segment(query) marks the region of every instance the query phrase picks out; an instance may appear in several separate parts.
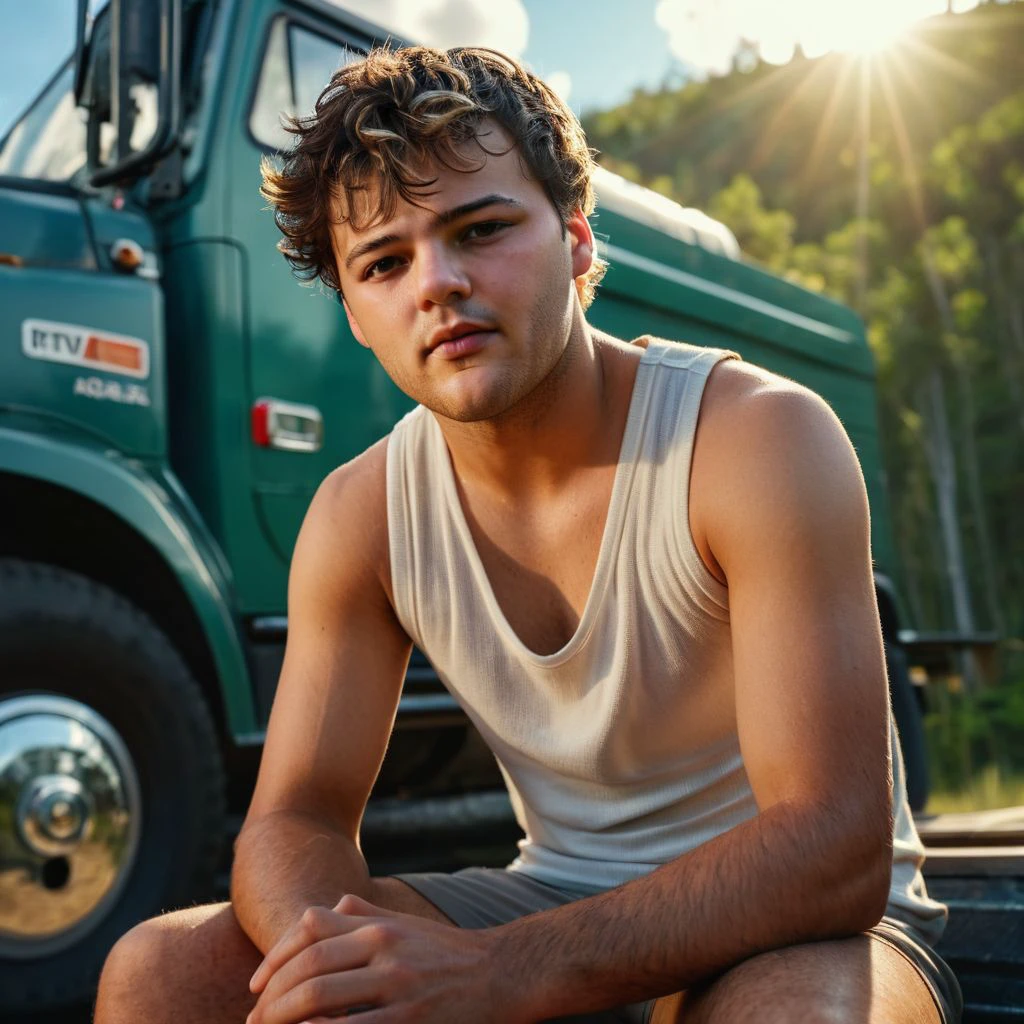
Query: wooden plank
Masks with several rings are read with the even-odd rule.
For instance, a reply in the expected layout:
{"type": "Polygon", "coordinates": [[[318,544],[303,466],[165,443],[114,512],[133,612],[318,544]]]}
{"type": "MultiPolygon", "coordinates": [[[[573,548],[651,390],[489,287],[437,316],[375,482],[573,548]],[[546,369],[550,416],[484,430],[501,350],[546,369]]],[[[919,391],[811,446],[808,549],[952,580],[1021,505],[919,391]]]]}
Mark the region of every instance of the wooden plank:
{"type": "Polygon", "coordinates": [[[1009,807],[984,811],[915,816],[915,825],[926,847],[1005,845],[1003,844],[1024,845],[1024,807],[1009,807]]]}
{"type": "Polygon", "coordinates": [[[992,846],[926,847],[926,859],[923,871],[926,878],[932,876],[979,876],[1024,877],[1024,845],[992,846]]]}

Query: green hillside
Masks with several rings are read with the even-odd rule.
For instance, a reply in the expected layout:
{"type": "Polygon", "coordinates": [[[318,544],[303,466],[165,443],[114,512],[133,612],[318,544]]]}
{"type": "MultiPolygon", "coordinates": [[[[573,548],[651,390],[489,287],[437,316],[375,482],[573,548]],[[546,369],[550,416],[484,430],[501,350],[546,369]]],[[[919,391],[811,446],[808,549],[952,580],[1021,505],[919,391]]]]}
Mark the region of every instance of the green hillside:
{"type": "Polygon", "coordinates": [[[1024,647],[1024,222],[1024,2],[987,2],[970,12],[928,19],[895,47],[869,59],[834,53],[814,60],[799,55],[784,68],[762,63],[753,48],[737,54],[730,75],[634,95],[630,103],[583,118],[590,139],[606,167],[722,219],[734,230],[748,258],[852,305],[866,318],[880,373],[885,448],[896,534],[903,562],[903,587],[919,627],[963,631],[998,628],[1010,655],[1024,647]]]}

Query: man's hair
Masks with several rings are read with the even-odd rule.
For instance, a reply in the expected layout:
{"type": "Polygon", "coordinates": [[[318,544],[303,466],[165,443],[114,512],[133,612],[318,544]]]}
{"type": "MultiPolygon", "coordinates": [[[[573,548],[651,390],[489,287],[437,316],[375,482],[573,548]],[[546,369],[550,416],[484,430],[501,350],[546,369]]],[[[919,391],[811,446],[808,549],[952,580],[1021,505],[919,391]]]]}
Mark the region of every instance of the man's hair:
{"type": "MultiPolygon", "coordinates": [[[[482,165],[467,158],[464,144],[475,141],[484,155],[506,150],[492,147],[479,133],[484,119],[492,119],[509,134],[527,171],[543,187],[564,225],[577,208],[588,216],[594,209],[593,156],[579,121],[562,100],[537,77],[512,58],[485,48],[456,48],[445,51],[419,46],[399,49],[375,48],[366,58],[337,69],[309,116],[289,118],[286,127],[297,139],[279,171],[271,160],[264,159],[262,193],[275,208],[275,221],[285,237],[277,244],[298,276],[309,281],[319,278],[330,290],[341,291],[330,233],[331,220],[353,219],[353,197],[376,185],[376,206],[357,228],[393,217],[399,199],[420,204],[437,180],[422,178],[422,169],[432,162],[467,173],[482,165]]],[[[583,308],[588,308],[607,264],[596,258],[580,289],[583,308]]]]}

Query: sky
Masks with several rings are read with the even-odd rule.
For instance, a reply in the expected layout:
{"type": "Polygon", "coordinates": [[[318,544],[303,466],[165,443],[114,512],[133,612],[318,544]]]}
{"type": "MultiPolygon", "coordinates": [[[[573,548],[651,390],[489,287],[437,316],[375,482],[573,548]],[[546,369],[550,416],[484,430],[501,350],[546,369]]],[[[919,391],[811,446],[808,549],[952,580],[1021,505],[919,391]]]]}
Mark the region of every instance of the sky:
{"type": "MultiPolygon", "coordinates": [[[[758,45],[765,60],[784,64],[798,42],[810,57],[835,49],[869,50],[889,44],[912,21],[947,10],[947,0],[581,0],[333,0],[416,41],[443,46],[472,44],[496,47],[523,59],[580,113],[625,101],[637,87],[657,88],[663,81],[725,73],[742,39],[758,45]]],[[[75,0],[0,0],[0,136],[72,46],[75,0]]],[[[957,12],[975,6],[979,0],[952,0],[957,12]]]]}

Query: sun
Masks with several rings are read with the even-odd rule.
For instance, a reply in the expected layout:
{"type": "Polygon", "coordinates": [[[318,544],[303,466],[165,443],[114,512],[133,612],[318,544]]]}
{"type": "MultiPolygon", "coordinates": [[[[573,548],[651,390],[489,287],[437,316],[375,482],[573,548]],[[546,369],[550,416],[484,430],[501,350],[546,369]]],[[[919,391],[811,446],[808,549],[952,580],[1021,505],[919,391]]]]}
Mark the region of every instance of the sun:
{"type": "Polygon", "coordinates": [[[861,56],[871,56],[879,54],[897,45],[906,34],[908,26],[892,20],[875,22],[865,21],[836,45],[835,49],[861,56]]]}
{"type": "Polygon", "coordinates": [[[831,51],[843,52],[866,56],[878,54],[898,44],[913,23],[927,13],[931,0],[862,0],[840,4],[808,0],[790,0],[793,22],[803,50],[808,57],[815,57],[831,51]]]}

